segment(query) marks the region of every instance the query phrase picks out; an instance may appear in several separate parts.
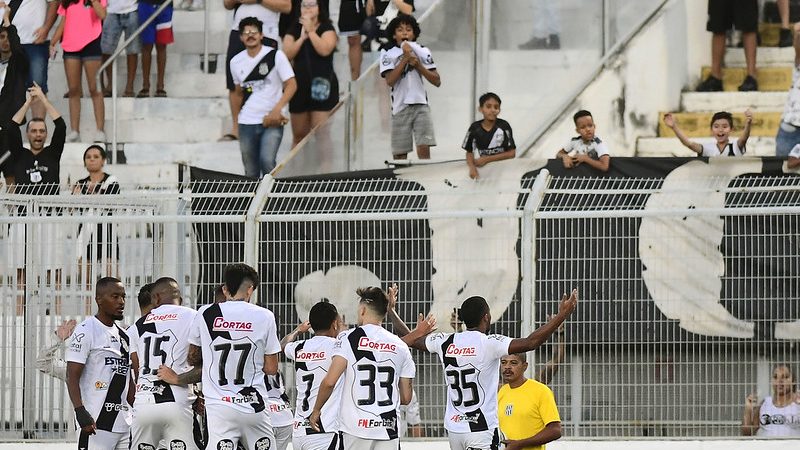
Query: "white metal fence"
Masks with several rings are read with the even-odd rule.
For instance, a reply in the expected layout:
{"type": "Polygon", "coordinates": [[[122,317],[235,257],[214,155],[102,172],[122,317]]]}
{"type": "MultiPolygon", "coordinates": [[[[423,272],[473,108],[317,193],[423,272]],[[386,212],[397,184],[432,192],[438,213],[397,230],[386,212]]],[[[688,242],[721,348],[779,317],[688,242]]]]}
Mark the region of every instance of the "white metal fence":
{"type": "MultiPolygon", "coordinates": [[[[256,265],[262,277],[258,300],[275,312],[281,335],[289,332],[316,301],[327,297],[350,319],[355,317],[354,288],[362,285],[400,283],[400,314],[410,323],[418,312],[435,312],[441,329],[448,330],[450,313],[467,295],[482,294],[492,303],[494,331],[514,336],[529,332],[555,310],[561,292],[578,286],[582,302],[566,329],[566,356],[551,384],[569,437],[737,436],[744,398],[751,390],[768,396],[771,364],[786,361],[797,371],[800,247],[800,178],[787,176],[713,177],[675,182],[670,175],[662,179],[553,178],[546,170],[514,180],[501,190],[459,185],[437,176],[444,168],[431,167],[346,176],[253,181],[195,181],[155,187],[125,186],[117,196],[0,195],[0,439],[65,439],[73,418],[63,383],[38,373],[34,363],[38,350],[47,345],[58,322],[70,318],[80,319],[93,312],[92,280],[107,273],[121,278],[128,289],[127,324],[137,318],[136,295],[142,285],[167,274],[182,282],[185,302],[192,306],[209,303],[225,264],[243,261],[256,265]]],[[[441,436],[444,395],[438,362],[415,351],[418,368],[416,387],[426,436],[441,436]]],[[[549,343],[534,359],[540,364],[554,351],[549,343]]]]}

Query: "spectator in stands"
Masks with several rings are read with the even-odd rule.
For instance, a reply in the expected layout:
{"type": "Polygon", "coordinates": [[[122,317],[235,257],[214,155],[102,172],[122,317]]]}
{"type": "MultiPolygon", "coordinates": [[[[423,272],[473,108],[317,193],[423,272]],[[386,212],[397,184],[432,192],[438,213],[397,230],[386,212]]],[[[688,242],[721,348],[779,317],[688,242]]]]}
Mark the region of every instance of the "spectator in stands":
{"type": "MultiPolygon", "coordinates": [[[[11,22],[16,26],[22,46],[28,58],[30,69],[26,87],[31,87],[35,81],[41,88],[45,95],[48,91],[47,77],[48,71],[49,49],[48,36],[57,16],[58,1],[50,0],[23,0],[16,4],[16,10],[11,9],[11,22]]],[[[36,99],[31,107],[31,116],[37,118],[44,118],[46,113],[44,105],[36,99]]]]}
{"type": "Polygon", "coordinates": [[[505,438],[502,442],[507,450],[522,450],[528,448],[542,448],[546,444],[560,438],[562,434],[560,418],[553,393],[546,385],[534,380],[527,379],[524,375],[528,365],[524,354],[512,354],[501,358],[501,371],[504,384],[497,393],[498,405],[499,427],[505,438]]]}
{"type": "Polygon", "coordinates": [[[348,48],[348,57],[350,68],[351,80],[356,80],[360,75],[361,67],[363,58],[360,33],[361,27],[366,17],[365,8],[363,4],[363,0],[341,0],[339,10],[338,25],[339,33],[343,36],[347,36],[348,48]]]}
{"type": "Polygon", "coordinates": [[[595,134],[596,128],[593,118],[590,112],[585,110],[580,110],[572,116],[579,136],[571,138],[569,142],[561,149],[557,153],[556,158],[561,159],[564,167],[568,169],[575,167],[581,163],[585,163],[597,170],[604,172],[609,170],[611,158],[607,145],[595,134]]]}
{"type": "Polygon", "coordinates": [[[28,58],[20,42],[16,27],[10,21],[11,8],[5,6],[0,29],[0,123],[7,123],[25,102],[27,86],[30,71],[28,58]]]}
{"type": "Polygon", "coordinates": [[[297,82],[297,91],[289,103],[293,136],[292,148],[297,145],[312,129],[325,121],[339,100],[339,87],[333,64],[333,55],[338,39],[328,13],[327,6],[314,0],[303,0],[299,22],[290,27],[283,41],[283,50],[288,58],[292,62],[297,82]]]}
{"type": "Polygon", "coordinates": [[[753,115],[751,109],[745,110],[745,126],[741,136],[733,142],[730,138],[730,134],[733,127],[733,118],[730,112],[723,111],[717,112],[712,116],[711,123],[711,131],[716,142],[712,143],[705,143],[701,144],[690,140],[680,129],[673,116],[669,113],[665,115],[664,120],[665,125],[672,129],[682,144],[700,156],[708,157],[725,156],[743,156],[746,152],[746,144],[749,137],[753,115]]]}
{"type": "Polygon", "coordinates": [[[7,125],[3,127],[8,129],[7,136],[9,151],[13,160],[12,170],[14,175],[17,192],[33,194],[58,194],[60,177],[60,161],[64,147],[66,132],[66,125],[61,115],[48,100],[37,84],[28,89],[29,97],[7,125]],[[43,103],[48,114],[56,126],[49,146],[45,146],[48,132],[44,119],[34,118],[27,122],[26,131],[30,149],[24,148],[19,128],[35,97],[43,103]]]}
{"type": "Polygon", "coordinates": [[[392,91],[392,119],[391,142],[392,152],[395,159],[406,159],[416,142],[418,159],[430,159],[430,147],[436,145],[433,123],[424,83],[424,79],[438,88],[441,84],[441,79],[429,49],[416,43],[421,31],[415,18],[408,15],[400,15],[391,21],[387,28],[387,34],[393,37],[395,46],[381,52],[380,63],[380,73],[392,91]]]}
{"type": "Polygon", "coordinates": [[[272,171],[276,164],[276,157],[283,134],[283,126],[289,121],[282,113],[282,109],[287,105],[297,89],[294,72],[284,52],[263,44],[262,22],[254,17],[246,17],[240,23],[240,36],[246,48],[231,60],[230,69],[235,87],[235,94],[240,98],[241,110],[238,116],[240,139],[240,149],[246,176],[257,178],[272,171]]]}
{"type": "Polygon", "coordinates": [[[560,4],[549,0],[533,0],[532,5],[532,27],[533,31],[531,39],[518,46],[519,49],[524,50],[540,49],[555,50],[560,49],[560,35],[561,31],[560,8],[560,4]]]}
{"type": "Polygon", "coordinates": [[[412,15],[415,9],[414,4],[414,0],[365,0],[365,6],[366,18],[362,24],[360,34],[364,36],[364,40],[361,44],[361,50],[368,52],[372,50],[371,42],[376,42],[379,49],[388,49],[394,45],[393,41],[386,31],[389,23],[399,14],[412,15]]]}
{"type": "Polygon", "coordinates": [[[66,381],[66,362],[63,357],[63,351],[65,347],[65,342],[72,333],[77,323],[75,320],[65,320],[54,330],[55,340],[51,334],[51,344],[38,352],[36,365],[38,370],[44,374],[49,375],[62,381],[66,381]]]}
{"type": "Polygon", "coordinates": [[[64,52],[63,57],[68,87],[71,132],[67,136],[67,142],[75,142],[80,140],[80,123],[82,71],[86,71],[86,79],[92,99],[96,127],[95,142],[105,142],[104,123],[105,123],[103,94],[97,85],[97,72],[101,64],[101,43],[102,21],[106,16],[107,0],[60,0],[58,14],[61,18],[50,45],[50,53],[54,54],[56,44],[60,41],[64,52]]]}
{"type": "Polygon", "coordinates": [[[778,47],[790,47],[793,43],[792,28],[790,22],[790,13],[789,0],[776,0],[777,6],[781,23],[778,47]]]}
{"type": "Polygon", "coordinates": [[[741,31],[747,67],[747,75],[742,84],[738,87],[738,91],[758,91],[758,84],[756,78],[756,54],[758,21],[759,17],[757,0],[708,0],[708,9],[709,19],[707,23],[707,30],[713,33],[711,53],[712,53],[711,74],[697,86],[697,91],[702,92],[722,91],[722,69],[726,47],[726,32],[730,30],[732,26],[741,31]]]}
{"type": "Polygon", "coordinates": [[[771,396],[767,396],[760,404],[756,394],[749,394],[745,401],[744,412],[742,420],[742,434],[746,436],[756,435],[766,437],[800,437],[800,397],[797,391],[796,381],[790,367],[785,364],[779,364],[773,368],[771,386],[771,396]]]}
{"type": "Polygon", "coordinates": [[[792,85],[790,86],[781,121],[776,137],[776,156],[781,157],[787,156],[794,146],[800,143],[800,23],[794,25],[794,53],[795,53],[792,85]]]}
{"type": "MultiPolygon", "coordinates": [[[[166,97],[167,93],[165,89],[165,75],[167,55],[167,45],[174,42],[172,23],[173,7],[170,3],[140,34],[141,43],[143,87],[136,96],[142,98],[150,96],[150,78],[153,46],[156,50],[156,57],[157,75],[155,97],[166,97]]],[[[140,0],[138,6],[138,15],[139,23],[144,23],[149,17],[153,15],[166,0],[140,0]]]]}
{"type": "Polygon", "coordinates": [[[498,95],[492,92],[482,94],[479,100],[479,110],[483,116],[483,120],[476,121],[470,125],[461,147],[466,151],[466,161],[469,168],[469,177],[476,180],[479,176],[478,167],[482,167],[490,162],[514,158],[516,148],[511,127],[506,121],[497,117],[500,112],[501,101],[498,95]],[[478,159],[474,158],[477,151],[478,159]]]}
{"type": "Polygon", "coordinates": [[[117,194],[121,191],[116,177],[103,171],[107,158],[106,152],[100,145],[91,145],[85,151],[83,157],[84,165],[88,172],[88,176],[77,181],[73,189],[73,194],[82,194],[86,195],[103,194],[117,194]]]}
{"type": "Polygon", "coordinates": [[[291,0],[224,0],[224,7],[229,10],[233,10],[233,20],[227,49],[226,62],[226,83],[229,93],[229,101],[232,117],[233,127],[232,132],[223,136],[220,140],[227,141],[239,139],[238,118],[242,106],[241,97],[235,94],[235,84],[231,75],[230,65],[231,59],[245,49],[240,34],[240,23],[242,19],[253,16],[262,22],[263,34],[265,38],[263,44],[278,49],[280,14],[291,14],[292,6],[291,0]]]}
{"type": "MultiPolygon", "coordinates": [[[[109,0],[107,17],[103,23],[103,28],[101,40],[101,47],[103,55],[103,62],[107,61],[117,48],[118,44],[123,33],[126,39],[130,38],[135,32],[139,25],[138,0],[109,0]]],[[[126,48],[127,77],[123,97],[134,97],[134,81],[136,74],[138,54],[142,51],[139,37],[130,42],[126,48]]],[[[113,65],[109,65],[106,69],[103,91],[105,97],[111,97],[112,79],[113,74],[112,69],[113,65]]]]}
{"type": "Polygon", "coordinates": [[[787,167],[791,169],[800,167],[800,144],[797,144],[788,155],[787,167]]]}

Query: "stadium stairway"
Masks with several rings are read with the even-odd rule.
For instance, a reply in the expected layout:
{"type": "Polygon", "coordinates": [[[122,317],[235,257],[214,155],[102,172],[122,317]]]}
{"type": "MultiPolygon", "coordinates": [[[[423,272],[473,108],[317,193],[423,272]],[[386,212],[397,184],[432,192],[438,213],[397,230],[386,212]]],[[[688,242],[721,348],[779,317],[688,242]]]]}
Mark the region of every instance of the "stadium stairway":
{"type": "MultiPolygon", "coordinates": [[[[738,92],[737,87],[745,77],[745,61],[743,48],[728,48],[726,54],[726,66],[723,70],[723,92],[700,92],[686,91],[681,94],[681,110],[673,113],[681,129],[691,138],[701,142],[713,142],[710,130],[710,119],[714,112],[724,110],[732,112],[734,116],[734,136],[738,136],[742,129],[743,113],[748,107],[753,110],[754,118],[748,143],[748,153],[755,156],[775,156],[775,140],[788,90],[792,81],[792,69],[794,61],[794,47],[777,48],[777,31],[774,24],[761,24],[762,43],[774,45],[757,48],[758,79],[760,92],[738,92]]],[[[662,123],[665,111],[659,114],[658,137],[642,137],[637,140],[637,156],[694,156],[693,152],[682,145],[671,130],[662,123]]],[[[710,72],[710,67],[702,67],[701,80],[710,72]]]]}

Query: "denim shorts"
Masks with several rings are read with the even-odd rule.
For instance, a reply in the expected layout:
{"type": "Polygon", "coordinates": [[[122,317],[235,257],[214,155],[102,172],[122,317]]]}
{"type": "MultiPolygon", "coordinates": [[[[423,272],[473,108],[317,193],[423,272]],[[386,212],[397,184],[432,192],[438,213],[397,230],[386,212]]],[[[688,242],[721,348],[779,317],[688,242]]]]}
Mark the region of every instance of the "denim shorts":
{"type": "Polygon", "coordinates": [[[100,60],[102,54],[100,41],[102,39],[98,36],[96,39],[88,43],[80,50],[73,52],[63,51],[63,59],[79,59],[83,61],[88,60],[100,60]]]}
{"type": "Polygon", "coordinates": [[[44,93],[48,93],[47,81],[49,53],[49,41],[39,44],[22,44],[23,48],[29,60],[30,66],[30,71],[28,79],[28,86],[32,86],[34,81],[39,85],[44,93]]]}
{"type": "Polygon", "coordinates": [[[800,128],[794,126],[785,122],[781,122],[776,138],[776,156],[778,157],[787,158],[789,154],[795,145],[800,144],[800,128]]]}
{"type": "MultiPolygon", "coordinates": [[[[119,14],[109,13],[103,23],[103,29],[101,39],[102,54],[111,55],[116,50],[123,31],[126,39],[133,35],[139,25],[139,16],[138,11],[133,11],[128,13],[119,14]]],[[[140,38],[137,37],[130,42],[126,48],[126,55],[139,54],[141,50],[140,38]]]]}

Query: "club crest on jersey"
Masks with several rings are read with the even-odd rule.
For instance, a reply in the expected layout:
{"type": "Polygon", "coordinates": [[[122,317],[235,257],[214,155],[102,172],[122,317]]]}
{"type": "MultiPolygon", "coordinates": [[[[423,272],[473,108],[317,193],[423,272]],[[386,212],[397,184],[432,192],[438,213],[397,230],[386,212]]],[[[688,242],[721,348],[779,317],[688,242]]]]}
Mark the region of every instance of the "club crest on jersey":
{"type": "Polygon", "coordinates": [[[184,441],[175,439],[177,440],[174,440],[170,441],[169,445],[169,449],[172,450],[184,450],[186,449],[186,445],[184,441]]]}
{"type": "Polygon", "coordinates": [[[256,441],[255,446],[256,450],[269,450],[271,447],[271,443],[270,439],[266,437],[262,437],[256,441]]]}
{"type": "Polygon", "coordinates": [[[146,317],[144,322],[145,324],[164,321],[171,321],[178,320],[178,313],[157,314],[149,313],[146,317]]]}
{"type": "Polygon", "coordinates": [[[326,359],[326,352],[322,351],[318,352],[306,351],[300,351],[296,356],[295,360],[300,362],[315,361],[321,361],[326,359]]]}
{"type": "Polygon", "coordinates": [[[396,344],[380,342],[371,340],[369,337],[365,336],[359,339],[358,350],[367,350],[372,351],[385,352],[396,353],[396,344]]]}
{"type": "Polygon", "coordinates": [[[456,356],[460,356],[464,357],[469,356],[475,356],[477,355],[475,347],[458,347],[454,344],[450,344],[447,348],[445,352],[445,356],[450,356],[448,357],[456,356]]]}
{"type": "Polygon", "coordinates": [[[223,439],[217,443],[217,450],[234,450],[235,447],[232,440],[227,439],[223,439]]]}
{"type": "Polygon", "coordinates": [[[505,415],[507,416],[511,416],[513,412],[513,405],[509,404],[510,405],[506,405],[505,411],[505,415]]]}
{"type": "Polygon", "coordinates": [[[258,71],[260,75],[266,75],[269,71],[269,67],[267,63],[265,62],[263,63],[261,63],[258,68],[258,71]]]}
{"type": "Polygon", "coordinates": [[[217,317],[214,319],[212,331],[232,331],[249,332],[253,331],[253,322],[235,321],[227,321],[222,317],[217,317]]]}

